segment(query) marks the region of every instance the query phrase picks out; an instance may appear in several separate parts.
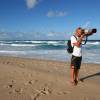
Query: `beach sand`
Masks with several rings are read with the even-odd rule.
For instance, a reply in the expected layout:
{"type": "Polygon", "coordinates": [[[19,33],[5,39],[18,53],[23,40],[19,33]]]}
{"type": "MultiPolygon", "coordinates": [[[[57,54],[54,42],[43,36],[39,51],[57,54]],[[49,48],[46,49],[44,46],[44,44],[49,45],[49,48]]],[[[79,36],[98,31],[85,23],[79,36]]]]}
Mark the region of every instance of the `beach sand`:
{"type": "Polygon", "coordinates": [[[100,100],[100,64],[82,64],[80,71],[80,80],[77,86],[72,86],[70,83],[70,64],[67,62],[62,62],[45,60],[29,59],[25,58],[11,57],[2,57],[1,55],[0,60],[0,100],[100,100]]]}

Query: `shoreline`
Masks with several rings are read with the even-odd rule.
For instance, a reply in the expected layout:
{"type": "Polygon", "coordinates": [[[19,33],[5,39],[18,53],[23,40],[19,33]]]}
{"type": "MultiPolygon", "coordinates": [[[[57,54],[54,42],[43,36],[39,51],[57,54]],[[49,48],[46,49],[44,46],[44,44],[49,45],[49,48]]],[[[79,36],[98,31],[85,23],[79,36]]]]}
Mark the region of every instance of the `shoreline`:
{"type": "MultiPolygon", "coordinates": [[[[12,56],[0,55],[0,59],[1,57],[4,58],[2,57],[9,58],[16,58],[20,59],[33,60],[40,60],[38,61],[42,60],[40,61],[46,61],[57,62],[66,63],[70,63],[70,61],[57,60],[52,59],[54,60],[52,60],[47,58],[43,59],[45,58],[36,58],[28,57],[24,57],[12,56]]],[[[95,63],[87,62],[82,62],[82,64],[95,64],[93,65],[97,64],[95,65],[100,65],[100,62],[95,63]]]]}
{"type": "Polygon", "coordinates": [[[82,65],[80,71],[80,80],[77,86],[71,86],[70,81],[70,63],[66,62],[62,62],[49,60],[33,59],[24,58],[16,57],[0,56],[0,96],[2,100],[67,100],[99,100],[100,96],[99,94],[100,90],[99,85],[100,87],[100,64],[92,64],[82,63],[82,65]]]}

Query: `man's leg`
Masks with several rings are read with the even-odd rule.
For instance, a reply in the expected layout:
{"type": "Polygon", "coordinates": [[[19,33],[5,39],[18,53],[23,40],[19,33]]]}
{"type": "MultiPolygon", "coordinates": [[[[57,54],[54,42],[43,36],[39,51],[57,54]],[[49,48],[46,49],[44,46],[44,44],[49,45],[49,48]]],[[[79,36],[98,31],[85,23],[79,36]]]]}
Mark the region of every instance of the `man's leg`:
{"type": "Polygon", "coordinates": [[[77,68],[76,66],[75,73],[75,81],[76,79],[78,83],[79,79],[79,70],[81,65],[82,57],[79,57],[76,62],[77,68]]]}
{"type": "Polygon", "coordinates": [[[77,85],[79,78],[79,69],[75,69],[75,82],[77,85]]]}
{"type": "Polygon", "coordinates": [[[71,82],[74,82],[74,76],[75,78],[74,70],[74,66],[71,66],[71,73],[70,74],[71,78],[71,82]]]}

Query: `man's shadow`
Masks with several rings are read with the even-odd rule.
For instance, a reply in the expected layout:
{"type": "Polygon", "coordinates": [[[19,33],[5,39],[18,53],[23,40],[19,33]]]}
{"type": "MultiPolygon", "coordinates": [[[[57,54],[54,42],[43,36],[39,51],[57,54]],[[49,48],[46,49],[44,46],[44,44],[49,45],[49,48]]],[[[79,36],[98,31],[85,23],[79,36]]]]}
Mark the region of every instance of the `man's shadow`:
{"type": "Polygon", "coordinates": [[[80,81],[84,82],[84,80],[95,76],[100,76],[100,72],[86,76],[82,78],[80,78],[80,81]]]}

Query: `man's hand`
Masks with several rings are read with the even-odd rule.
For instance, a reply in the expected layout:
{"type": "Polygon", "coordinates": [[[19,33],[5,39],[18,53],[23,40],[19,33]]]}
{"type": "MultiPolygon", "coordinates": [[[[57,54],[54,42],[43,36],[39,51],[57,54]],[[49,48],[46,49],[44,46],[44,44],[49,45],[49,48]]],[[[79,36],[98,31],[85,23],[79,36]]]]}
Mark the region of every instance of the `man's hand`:
{"type": "Polygon", "coordinates": [[[82,34],[80,38],[81,39],[83,40],[85,36],[85,34],[82,34]]]}
{"type": "Polygon", "coordinates": [[[84,34],[80,36],[78,41],[76,43],[72,43],[74,44],[74,46],[80,47],[83,40],[85,36],[84,34]]]}

